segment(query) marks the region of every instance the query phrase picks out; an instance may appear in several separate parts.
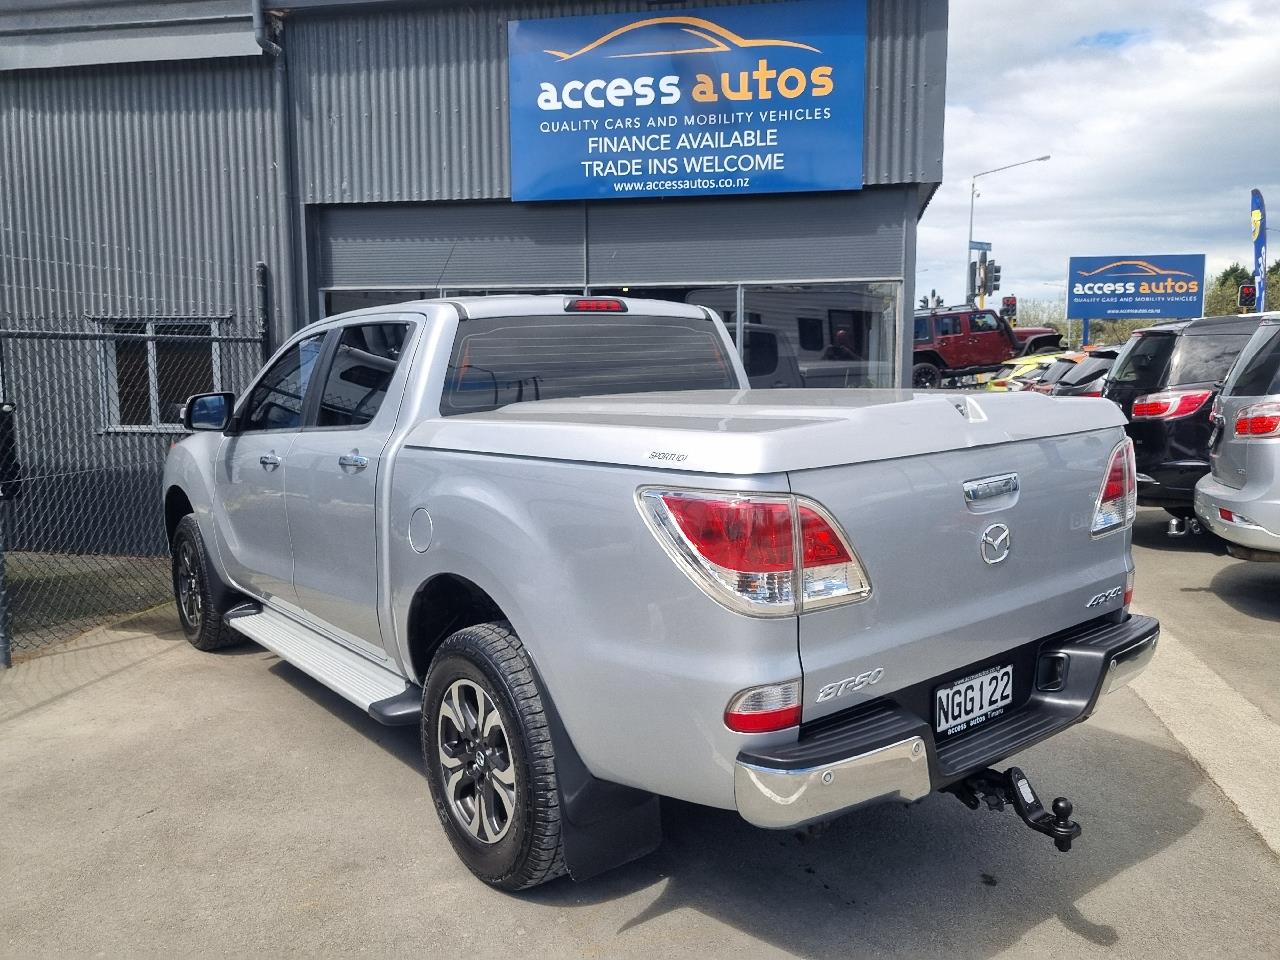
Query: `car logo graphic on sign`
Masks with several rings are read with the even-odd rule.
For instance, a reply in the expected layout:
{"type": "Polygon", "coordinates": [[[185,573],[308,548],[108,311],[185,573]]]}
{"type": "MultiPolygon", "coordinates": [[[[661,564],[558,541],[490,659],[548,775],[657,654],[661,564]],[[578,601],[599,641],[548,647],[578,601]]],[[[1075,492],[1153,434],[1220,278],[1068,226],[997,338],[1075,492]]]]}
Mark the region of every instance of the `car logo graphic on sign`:
{"type": "Polygon", "coordinates": [[[979,547],[982,560],[989,565],[1000,563],[1008,557],[1011,547],[1011,533],[1009,527],[1003,523],[995,523],[986,528],[981,535],[979,547]]]}

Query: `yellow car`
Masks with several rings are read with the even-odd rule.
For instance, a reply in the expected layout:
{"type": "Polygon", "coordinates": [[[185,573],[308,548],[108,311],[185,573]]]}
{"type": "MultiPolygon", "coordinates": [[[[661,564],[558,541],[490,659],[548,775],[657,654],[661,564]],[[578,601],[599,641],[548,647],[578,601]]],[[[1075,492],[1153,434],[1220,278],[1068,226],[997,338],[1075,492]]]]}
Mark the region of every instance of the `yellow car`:
{"type": "Polygon", "coordinates": [[[1049,363],[1066,355],[1068,351],[1036,354],[1014,358],[1002,365],[985,384],[986,391],[1005,392],[1024,389],[1039,376],[1049,363]]]}

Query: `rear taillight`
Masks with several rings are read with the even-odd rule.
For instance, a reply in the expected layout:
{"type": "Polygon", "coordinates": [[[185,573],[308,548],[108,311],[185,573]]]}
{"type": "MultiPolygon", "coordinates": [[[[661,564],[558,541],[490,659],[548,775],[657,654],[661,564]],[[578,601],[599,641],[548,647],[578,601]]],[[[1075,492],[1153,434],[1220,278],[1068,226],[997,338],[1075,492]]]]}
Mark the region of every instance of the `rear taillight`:
{"type": "Polygon", "coordinates": [[[787,681],[749,688],[738,693],[730,700],[724,715],[724,723],[730,730],[743,733],[754,733],[776,731],[799,724],[801,717],[801,680],[795,679],[787,681]]]}
{"type": "Polygon", "coordinates": [[[762,494],[728,494],[724,492],[643,488],[637,493],[641,512],[663,548],[707,595],[736,611],[759,616],[791,615],[825,606],[865,599],[872,591],[864,569],[837,522],[817,503],[801,496],[762,494]]]}
{"type": "Polygon", "coordinates": [[[1191,415],[1200,409],[1212,395],[1212,390],[1190,390],[1186,391],[1168,391],[1142,396],[1134,401],[1131,416],[1133,420],[1169,420],[1178,419],[1191,415]]]}
{"type": "Polygon", "coordinates": [[[1280,403],[1270,401],[1251,405],[1243,408],[1237,413],[1234,428],[1235,436],[1251,438],[1272,438],[1280,436],[1280,403]]]}
{"type": "Polygon", "coordinates": [[[1112,452],[1096,505],[1091,531],[1095,538],[1131,526],[1136,513],[1136,468],[1132,441],[1126,437],[1112,452]]]}
{"type": "Polygon", "coordinates": [[[1102,398],[1103,392],[1101,381],[1095,384],[1097,385],[1092,385],[1082,392],[1077,396],[1090,397],[1102,398]]]}

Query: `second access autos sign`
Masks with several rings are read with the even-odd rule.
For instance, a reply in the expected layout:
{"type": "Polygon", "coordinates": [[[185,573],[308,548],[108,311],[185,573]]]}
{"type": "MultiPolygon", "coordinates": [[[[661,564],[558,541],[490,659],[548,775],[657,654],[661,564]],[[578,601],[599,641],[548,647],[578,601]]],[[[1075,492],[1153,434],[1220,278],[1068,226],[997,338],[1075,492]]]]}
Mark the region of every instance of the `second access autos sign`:
{"type": "Polygon", "coordinates": [[[1072,319],[1127,318],[1184,318],[1201,316],[1204,292],[1205,255],[1197,254],[1100,257],[1074,257],[1070,259],[1067,288],[1067,318],[1072,319]]]}
{"type": "Polygon", "coordinates": [[[809,0],[777,4],[509,22],[509,85],[512,191],[514,200],[564,200],[860,189],[862,185],[866,21],[865,0],[809,0]]]}

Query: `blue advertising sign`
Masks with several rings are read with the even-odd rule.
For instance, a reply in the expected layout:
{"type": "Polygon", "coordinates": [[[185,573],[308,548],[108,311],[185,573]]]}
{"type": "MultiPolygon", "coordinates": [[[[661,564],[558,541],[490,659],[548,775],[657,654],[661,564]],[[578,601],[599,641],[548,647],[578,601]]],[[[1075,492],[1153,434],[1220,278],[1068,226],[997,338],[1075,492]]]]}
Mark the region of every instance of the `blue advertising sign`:
{"type": "Polygon", "coordinates": [[[1184,318],[1201,316],[1204,292],[1205,255],[1199,254],[1102,257],[1072,257],[1069,262],[1067,290],[1067,319],[1132,318],[1184,318]]]}
{"type": "Polygon", "coordinates": [[[1266,276],[1267,264],[1266,221],[1264,200],[1260,190],[1254,188],[1251,193],[1251,227],[1254,250],[1254,273],[1257,291],[1256,311],[1261,312],[1266,311],[1266,276]]]}
{"type": "Polygon", "coordinates": [[[515,200],[603,199],[857,189],[862,187],[866,21],[865,0],[805,0],[778,4],[517,21],[509,22],[509,90],[512,194],[515,200]]]}

